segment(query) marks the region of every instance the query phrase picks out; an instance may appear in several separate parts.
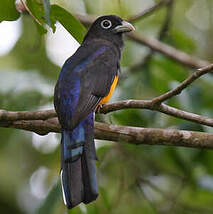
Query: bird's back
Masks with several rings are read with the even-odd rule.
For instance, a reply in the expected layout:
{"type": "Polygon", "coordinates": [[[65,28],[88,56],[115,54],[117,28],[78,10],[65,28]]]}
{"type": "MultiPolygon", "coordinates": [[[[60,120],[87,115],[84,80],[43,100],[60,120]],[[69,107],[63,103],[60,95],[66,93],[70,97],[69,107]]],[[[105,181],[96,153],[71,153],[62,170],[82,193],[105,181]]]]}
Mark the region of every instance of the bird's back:
{"type": "Polygon", "coordinates": [[[67,129],[73,128],[73,126],[76,126],[79,121],[85,118],[88,114],[94,110],[103,97],[107,96],[110,90],[112,82],[117,74],[118,75],[120,55],[119,50],[107,41],[97,40],[99,41],[91,41],[90,43],[86,43],[79,47],[75,54],[68,59],[63,66],[60,74],[55,88],[54,101],[55,108],[58,115],[59,120],[62,126],[67,129]],[[75,113],[79,113],[78,114],[76,119],[75,113]],[[89,106],[88,104],[91,100],[91,105],[89,106]],[[74,118],[77,121],[73,121],[74,118]]]}

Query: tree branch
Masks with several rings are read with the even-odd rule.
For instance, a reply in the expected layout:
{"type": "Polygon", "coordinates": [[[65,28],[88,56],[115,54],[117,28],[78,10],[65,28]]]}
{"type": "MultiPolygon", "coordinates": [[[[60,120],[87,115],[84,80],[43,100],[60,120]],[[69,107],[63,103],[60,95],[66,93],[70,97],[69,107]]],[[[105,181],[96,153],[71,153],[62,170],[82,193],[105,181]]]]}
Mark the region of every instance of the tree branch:
{"type": "Polygon", "coordinates": [[[100,113],[106,113],[126,108],[133,108],[148,109],[157,111],[179,118],[191,121],[197,123],[213,127],[213,119],[203,116],[191,113],[174,108],[162,103],[164,101],[176,95],[181,93],[183,89],[184,89],[201,76],[209,72],[213,69],[213,64],[211,64],[207,66],[199,69],[182,82],[179,86],[174,89],[151,100],[129,100],[116,103],[112,104],[104,105],[101,110],[100,108],[100,113]]]}
{"type": "Polygon", "coordinates": [[[136,15],[134,15],[126,20],[130,22],[135,22],[142,18],[143,16],[143,18],[152,14],[157,11],[157,10],[162,8],[163,6],[168,4],[172,1],[174,0],[161,0],[161,1],[157,3],[151,7],[141,12],[136,15]]]}
{"type": "Polygon", "coordinates": [[[32,112],[28,111],[15,112],[11,112],[4,110],[0,109],[0,122],[22,120],[44,120],[55,117],[57,116],[55,111],[54,110],[36,111],[32,112]]]}
{"type": "MultiPolygon", "coordinates": [[[[170,58],[182,64],[192,68],[197,68],[205,66],[206,66],[210,63],[208,61],[202,60],[195,57],[193,57],[183,52],[163,43],[155,39],[151,39],[144,36],[139,35],[136,33],[130,33],[128,36],[130,39],[142,45],[144,45],[148,47],[152,50],[160,53],[165,55],[170,58]]],[[[158,4],[135,16],[135,18],[133,17],[129,19],[135,20],[136,16],[137,16],[141,18],[153,12],[157,9],[171,2],[173,0],[166,0],[159,2],[159,7],[158,4]]],[[[94,17],[96,16],[75,14],[75,16],[80,22],[86,26],[88,26],[92,24],[96,17],[94,17]]],[[[23,0],[21,0],[22,3],[26,9],[33,18],[38,24],[41,24],[31,13],[29,9],[27,9],[27,5],[25,4],[23,0]]]]}
{"type": "Polygon", "coordinates": [[[207,66],[199,69],[193,73],[186,79],[177,87],[175,89],[171,90],[164,94],[157,97],[152,100],[153,103],[161,103],[168,99],[181,93],[183,89],[184,89],[201,76],[209,72],[213,69],[213,64],[211,64],[207,66]]]}
{"type": "MultiPolygon", "coordinates": [[[[104,105],[99,109],[99,113],[103,113],[105,114],[114,111],[130,108],[146,109],[153,110],[169,115],[197,123],[213,127],[213,119],[207,117],[192,113],[180,110],[162,103],[164,101],[176,95],[181,93],[183,89],[184,89],[201,76],[209,72],[213,69],[213,64],[199,69],[182,82],[179,86],[174,89],[151,100],[128,100],[110,104],[104,105]]],[[[52,118],[57,116],[54,110],[41,111],[33,112],[9,112],[4,110],[0,110],[0,126],[9,127],[15,124],[15,126],[23,126],[23,129],[30,128],[33,124],[26,123],[31,126],[25,128],[25,122],[20,124],[19,121],[34,120],[38,121],[39,120],[44,120],[48,123],[52,121],[52,118]]],[[[44,133],[49,132],[49,129],[47,127],[47,131],[44,127],[44,133]]],[[[49,126],[48,124],[45,125],[49,126]]]]}
{"type": "Polygon", "coordinates": [[[191,56],[185,53],[161,42],[156,39],[150,38],[143,36],[142,36],[135,32],[131,32],[133,33],[129,33],[128,37],[132,40],[140,44],[147,46],[153,50],[163,54],[172,59],[186,66],[193,68],[198,68],[206,66],[210,64],[210,63],[204,60],[199,59],[193,56],[191,56]]]}
{"type": "MultiPolygon", "coordinates": [[[[142,45],[144,45],[148,47],[154,51],[156,51],[163,54],[172,59],[182,64],[192,68],[198,68],[206,66],[210,64],[208,61],[202,60],[195,57],[189,55],[181,51],[176,49],[157,40],[152,38],[153,39],[143,36],[142,36],[137,33],[133,32],[128,34],[128,37],[132,40],[142,45]]],[[[76,14],[75,16],[77,17],[82,24],[87,25],[91,24],[95,19],[95,17],[91,16],[84,16],[76,14]]]]}
{"type": "Polygon", "coordinates": [[[192,113],[180,110],[173,107],[169,106],[165,104],[161,104],[157,105],[153,104],[152,100],[127,100],[119,102],[105,105],[100,109],[100,113],[107,113],[123,109],[132,109],[130,108],[145,109],[154,110],[169,115],[179,118],[183,119],[208,126],[213,127],[213,119],[207,117],[192,113]]]}
{"type": "MultiPolygon", "coordinates": [[[[99,139],[115,141],[122,141],[134,144],[165,145],[181,146],[197,148],[213,148],[213,134],[197,132],[178,130],[143,128],[123,126],[111,125],[95,122],[95,137],[99,139]]],[[[180,118],[201,124],[213,127],[213,119],[203,116],[183,111],[180,110],[161,103],[169,98],[178,94],[185,88],[200,76],[210,71],[213,67],[213,65],[210,65],[197,71],[184,81],[175,89],[168,92],[152,100],[128,100],[111,104],[104,105],[100,110],[101,113],[107,113],[118,110],[129,108],[134,108],[154,110],[180,118]]],[[[35,132],[39,134],[44,135],[50,132],[60,132],[61,129],[54,110],[31,112],[8,112],[4,110],[0,110],[0,127],[17,128],[35,132]]],[[[133,33],[128,36],[133,40],[149,47],[153,50],[160,52],[181,63],[190,67],[202,67],[210,64],[207,62],[190,56],[183,52],[177,50],[156,40],[142,37],[135,33],[133,33]]],[[[79,16],[79,19],[86,24],[90,23],[94,20],[87,17],[83,18],[79,16]]]]}
{"type": "MultiPolygon", "coordinates": [[[[95,138],[97,139],[113,141],[120,142],[124,142],[137,145],[141,144],[154,145],[179,146],[198,148],[206,148],[213,149],[213,134],[198,132],[180,130],[166,129],[141,128],[135,127],[122,126],[114,125],[110,125],[103,123],[95,122],[95,138]]],[[[13,128],[22,129],[35,132],[42,135],[47,134],[50,132],[60,132],[60,126],[58,122],[57,118],[53,118],[45,120],[26,120],[10,121],[0,122],[0,127],[9,127],[13,128]]]]}
{"type": "MultiPolygon", "coordinates": [[[[95,122],[95,137],[98,139],[118,141],[125,141],[129,143],[136,144],[165,145],[184,146],[198,148],[213,148],[213,134],[197,132],[172,130],[160,129],[144,128],[110,125],[95,122]]],[[[200,69],[199,69],[183,82],[176,88],[152,100],[128,100],[105,105],[100,109],[100,113],[107,113],[118,110],[129,108],[149,109],[157,111],[180,118],[201,124],[213,127],[213,119],[203,116],[187,112],[174,108],[162,103],[164,101],[180,93],[181,91],[198,78],[213,69],[213,64],[200,69]]],[[[22,129],[35,132],[41,135],[44,135],[50,132],[60,132],[60,126],[54,110],[50,110],[33,112],[9,112],[4,110],[0,110],[0,127],[8,127],[22,129]]]]}
{"type": "MultiPolygon", "coordinates": [[[[127,100],[119,102],[110,104],[103,105],[99,112],[104,114],[119,110],[126,109],[132,109],[130,108],[139,109],[147,109],[157,111],[169,115],[179,118],[183,119],[208,126],[213,127],[213,119],[207,117],[192,113],[180,110],[162,103],[157,105],[151,100],[127,100]]],[[[29,130],[32,126],[34,130],[34,125],[34,124],[24,122],[19,124],[20,121],[34,121],[39,122],[35,126],[41,126],[39,120],[44,120],[47,124],[41,123],[45,134],[49,132],[49,124],[54,127],[54,122],[52,125],[51,123],[56,114],[54,110],[50,110],[34,112],[9,112],[4,110],[0,110],[0,127],[13,127],[14,124],[16,129],[18,125],[19,126],[24,129],[29,130]],[[46,124],[48,126],[45,128],[46,124]]],[[[38,133],[41,134],[43,133],[38,133]]]]}
{"type": "MultiPolygon", "coordinates": [[[[104,105],[99,109],[99,113],[103,113],[105,114],[114,111],[130,108],[146,109],[153,110],[169,115],[179,118],[191,121],[196,123],[205,125],[213,127],[213,119],[203,116],[197,114],[191,113],[174,108],[162,103],[164,101],[182,92],[183,88],[184,89],[201,76],[209,72],[213,69],[213,64],[199,69],[191,75],[178,86],[174,89],[166,93],[151,100],[128,100],[110,104],[104,105]]],[[[25,127],[25,122],[20,124],[18,121],[34,120],[38,121],[39,120],[45,120],[45,122],[51,122],[53,117],[56,117],[56,114],[54,110],[41,111],[33,112],[9,112],[4,110],[0,110],[0,126],[9,127],[15,124],[15,126],[23,126],[23,129],[29,128],[34,125],[32,123],[29,127],[25,127]]],[[[49,130],[47,127],[47,132],[49,130]]],[[[27,126],[29,125],[27,122],[27,126]]]]}

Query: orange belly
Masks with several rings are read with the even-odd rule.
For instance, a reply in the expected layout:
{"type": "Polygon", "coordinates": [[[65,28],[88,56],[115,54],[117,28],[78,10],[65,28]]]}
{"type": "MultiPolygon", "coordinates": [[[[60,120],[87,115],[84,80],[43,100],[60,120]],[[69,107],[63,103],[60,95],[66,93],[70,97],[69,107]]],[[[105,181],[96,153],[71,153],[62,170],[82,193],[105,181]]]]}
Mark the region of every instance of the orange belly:
{"type": "Polygon", "coordinates": [[[118,76],[115,76],[115,77],[111,86],[110,91],[107,96],[106,96],[101,100],[99,104],[101,105],[107,103],[112,95],[113,92],[117,84],[118,80],[118,76]]]}

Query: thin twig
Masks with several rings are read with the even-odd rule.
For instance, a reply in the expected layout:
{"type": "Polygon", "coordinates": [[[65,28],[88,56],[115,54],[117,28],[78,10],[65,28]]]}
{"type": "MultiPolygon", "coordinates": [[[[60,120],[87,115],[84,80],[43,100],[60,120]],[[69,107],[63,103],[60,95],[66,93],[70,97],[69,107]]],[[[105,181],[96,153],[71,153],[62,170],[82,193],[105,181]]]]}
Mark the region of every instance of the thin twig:
{"type": "Polygon", "coordinates": [[[169,99],[170,98],[179,94],[187,87],[193,82],[201,76],[212,71],[213,69],[213,64],[211,64],[207,66],[199,69],[193,73],[178,86],[174,89],[169,91],[168,92],[157,97],[152,100],[153,104],[156,104],[161,103],[169,99]]]}
{"type": "Polygon", "coordinates": [[[127,19],[130,22],[135,22],[142,18],[143,16],[143,18],[152,14],[157,11],[157,10],[161,8],[165,5],[166,5],[172,1],[173,0],[162,0],[151,7],[141,12],[136,15],[134,15],[131,17],[127,19]]]}
{"type": "Polygon", "coordinates": [[[24,0],[21,0],[21,2],[24,6],[26,10],[29,14],[38,24],[42,26],[42,24],[32,13],[28,7],[24,0]]]}
{"type": "Polygon", "coordinates": [[[172,21],[172,19],[174,4],[175,0],[170,0],[167,5],[167,7],[165,19],[159,33],[158,38],[160,41],[163,40],[163,39],[167,34],[169,30],[169,27],[172,21]]]}
{"type": "MultiPolygon", "coordinates": [[[[162,41],[167,34],[169,29],[169,27],[171,23],[173,12],[174,4],[175,0],[170,0],[168,4],[167,3],[167,7],[165,19],[159,32],[158,36],[158,40],[161,41],[162,41]]],[[[129,70],[130,71],[136,71],[142,67],[143,67],[149,63],[151,59],[155,52],[153,49],[150,49],[148,53],[143,59],[142,61],[132,66],[129,70]]]]}

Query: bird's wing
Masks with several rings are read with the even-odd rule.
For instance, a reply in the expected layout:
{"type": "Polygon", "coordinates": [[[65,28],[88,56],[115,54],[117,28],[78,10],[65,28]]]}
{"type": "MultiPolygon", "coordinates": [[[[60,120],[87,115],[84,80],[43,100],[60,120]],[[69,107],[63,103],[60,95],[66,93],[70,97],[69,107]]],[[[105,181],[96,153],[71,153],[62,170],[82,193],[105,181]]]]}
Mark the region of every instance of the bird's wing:
{"type": "Polygon", "coordinates": [[[118,69],[119,55],[116,51],[116,49],[106,44],[101,44],[91,45],[81,46],[77,51],[65,64],[62,69],[55,91],[55,96],[54,100],[56,109],[61,125],[67,128],[73,129],[79,122],[86,118],[88,114],[94,110],[102,98],[106,96],[109,93],[111,85],[115,77],[118,73],[118,69]]]}
{"type": "Polygon", "coordinates": [[[101,54],[91,60],[91,61],[85,68],[82,72],[81,79],[81,89],[78,103],[72,118],[73,126],[75,126],[88,115],[88,114],[94,110],[104,96],[105,96],[109,93],[111,86],[116,75],[118,75],[118,68],[119,56],[115,54],[111,47],[105,46],[103,45],[96,50],[96,52],[102,52],[101,54]]]}

